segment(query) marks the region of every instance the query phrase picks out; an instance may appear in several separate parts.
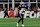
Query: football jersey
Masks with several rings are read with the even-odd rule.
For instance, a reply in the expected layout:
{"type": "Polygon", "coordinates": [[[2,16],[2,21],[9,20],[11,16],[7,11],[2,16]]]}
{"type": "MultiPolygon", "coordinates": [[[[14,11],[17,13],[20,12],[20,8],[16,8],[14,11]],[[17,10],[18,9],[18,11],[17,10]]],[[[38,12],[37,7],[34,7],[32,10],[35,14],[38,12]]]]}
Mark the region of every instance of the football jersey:
{"type": "Polygon", "coordinates": [[[19,9],[18,7],[19,11],[19,13],[24,14],[25,10],[25,9],[24,5],[19,5],[19,9]]]}
{"type": "Polygon", "coordinates": [[[21,11],[20,9],[19,13],[24,14],[25,12],[25,8],[21,8],[21,11]]]}

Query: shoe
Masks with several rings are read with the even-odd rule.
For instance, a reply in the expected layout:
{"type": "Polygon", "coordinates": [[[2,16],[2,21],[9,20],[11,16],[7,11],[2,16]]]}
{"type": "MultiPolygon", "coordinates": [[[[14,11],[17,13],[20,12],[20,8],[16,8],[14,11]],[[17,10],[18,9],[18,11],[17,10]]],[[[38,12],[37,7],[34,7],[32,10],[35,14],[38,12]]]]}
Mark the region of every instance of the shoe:
{"type": "Polygon", "coordinates": [[[17,22],[17,27],[18,27],[18,23],[17,22]]]}
{"type": "Polygon", "coordinates": [[[22,26],[23,27],[24,27],[23,23],[22,26]]]}

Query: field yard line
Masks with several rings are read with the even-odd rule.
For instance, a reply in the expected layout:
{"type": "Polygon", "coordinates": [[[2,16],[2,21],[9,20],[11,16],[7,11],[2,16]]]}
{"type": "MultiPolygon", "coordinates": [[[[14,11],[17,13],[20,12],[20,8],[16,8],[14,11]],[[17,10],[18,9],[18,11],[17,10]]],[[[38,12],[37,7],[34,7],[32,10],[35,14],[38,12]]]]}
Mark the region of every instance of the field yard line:
{"type": "MultiPolygon", "coordinates": [[[[16,22],[0,22],[1,23],[18,23],[16,22]]],[[[40,22],[22,22],[25,23],[40,23],[40,22]]]]}
{"type": "MultiPolygon", "coordinates": [[[[13,24],[14,23],[14,24],[18,22],[1,22],[0,23],[1,24],[13,24]]],[[[35,22],[23,22],[26,23],[37,23],[35,22]]],[[[39,21],[38,23],[40,23],[39,21]]]]}

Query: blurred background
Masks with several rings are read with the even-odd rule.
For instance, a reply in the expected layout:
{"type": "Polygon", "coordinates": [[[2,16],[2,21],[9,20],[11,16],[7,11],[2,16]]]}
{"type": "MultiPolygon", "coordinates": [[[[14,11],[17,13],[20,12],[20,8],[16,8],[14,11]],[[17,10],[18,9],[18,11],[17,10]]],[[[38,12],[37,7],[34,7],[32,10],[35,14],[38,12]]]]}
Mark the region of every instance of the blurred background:
{"type": "MultiPolygon", "coordinates": [[[[2,11],[5,11],[5,9],[8,9],[8,11],[11,11],[9,13],[10,18],[12,16],[12,17],[16,17],[19,16],[19,13],[18,13],[19,11],[18,11],[18,7],[20,5],[20,2],[29,3],[32,5],[30,6],[31,11],[35,11],[36,10],[37,11],[37,9],[40,11],[40,0],[0,0],[0,12],[2,12],[2,13],[0,13],[0,18],[1,16],[4,16],[3,12],[2,11]],[[10,16],[10,13],[13,13],[13,14],[11,14],[11,16],[10,16]],[[13,10],[13,11],[12,11],[13,10]],[[13,12],[14,12],[14,13],[13,12]],[[3,15],[2,14],[3,14],[3,15]]],[[[3,18],[3,17],[2,18],[3,18]]]]}
{"type": "Polygon", "coordinates": [[[20,2],[24,1],[23,2],[31,3],[31,8],[33,9],[35,6],[36,8],[40,7],[40,0],[0,0],[0,7],[1,9],[6,8],[10,10],[10,8],[13,8],[14,10],[14,8],[19,6],[20,2]]]}

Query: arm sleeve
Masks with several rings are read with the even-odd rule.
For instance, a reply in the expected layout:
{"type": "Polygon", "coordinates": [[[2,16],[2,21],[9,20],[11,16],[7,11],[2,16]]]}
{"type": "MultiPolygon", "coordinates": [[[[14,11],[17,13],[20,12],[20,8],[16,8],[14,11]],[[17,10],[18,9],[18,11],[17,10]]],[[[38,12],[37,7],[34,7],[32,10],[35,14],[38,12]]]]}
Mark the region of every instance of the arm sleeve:
{"type": "Polygon", "coordinates": [[[18,8],[22,6],[20,5],[19,5],[18,8]]]}

